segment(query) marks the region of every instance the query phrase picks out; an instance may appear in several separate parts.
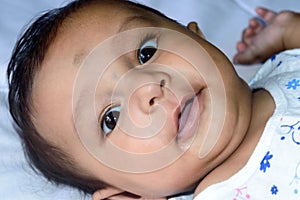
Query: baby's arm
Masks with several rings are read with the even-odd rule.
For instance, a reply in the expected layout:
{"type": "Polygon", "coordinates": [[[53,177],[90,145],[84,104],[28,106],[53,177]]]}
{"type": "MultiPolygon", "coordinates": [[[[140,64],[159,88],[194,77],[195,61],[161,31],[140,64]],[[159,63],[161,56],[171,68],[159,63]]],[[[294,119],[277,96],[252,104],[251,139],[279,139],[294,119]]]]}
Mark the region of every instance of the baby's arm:
{"type": "Polygon", "coordinates": [[[266,26],[261,23],[255,18],[250,20],[249,25],[242,33],[242,41],[237,43],[237,53],[234,58],[234,62],[238,64],[250,64],[264,61],[268,58],[274,54],[284,50],[296,48],[300,48],[300,14],[290,11],[284,11],[279,13],[263,8],[257,8],[256,11],[259,16],[265,20],[269,24],[266,26]]]}

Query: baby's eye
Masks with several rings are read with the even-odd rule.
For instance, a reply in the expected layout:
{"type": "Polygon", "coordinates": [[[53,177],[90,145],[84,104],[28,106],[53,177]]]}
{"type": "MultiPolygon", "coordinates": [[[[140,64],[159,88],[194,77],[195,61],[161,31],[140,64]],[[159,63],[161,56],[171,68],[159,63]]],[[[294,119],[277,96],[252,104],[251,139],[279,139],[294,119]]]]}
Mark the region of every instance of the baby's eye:
{"type": "Polygon", "coordinates": [[[111,107],[105,111],[105,112],[100,120],[101,126],[104,136],[108,135],[109,133],[113,131],[115,127],[116,127],[120,112],[120,106],[114,106],[116,107],[111,107]]]}
{"type": "Polygon", "coordinates": [[[142,43],[141,47],[138,49],[137,53],[137,57],[141,65],[145,64],[147,61],[151,59],[151,58],[155,53],[157,49],[157,43],[156,39],[149,39],[142,43]]]}

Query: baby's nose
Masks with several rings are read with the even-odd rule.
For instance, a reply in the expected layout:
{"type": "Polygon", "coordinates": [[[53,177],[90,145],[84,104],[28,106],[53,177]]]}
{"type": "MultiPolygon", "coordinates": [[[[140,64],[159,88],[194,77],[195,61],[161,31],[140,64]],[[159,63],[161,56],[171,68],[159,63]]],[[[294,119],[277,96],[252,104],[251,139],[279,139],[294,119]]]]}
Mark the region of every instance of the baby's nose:
{"type": "Polygon", "coordinates": [[[154,106],[162,97],[163,99],[164,80],[162,80],[158,83],[153,82],[151,83],[146,83],[142,85],[137,87],[130,96],[129,99],[129,104],[133,106],[133,107],[137,107],[139,110],[145,114],[149,114],[151,111],[152,106],[154,106]]]}

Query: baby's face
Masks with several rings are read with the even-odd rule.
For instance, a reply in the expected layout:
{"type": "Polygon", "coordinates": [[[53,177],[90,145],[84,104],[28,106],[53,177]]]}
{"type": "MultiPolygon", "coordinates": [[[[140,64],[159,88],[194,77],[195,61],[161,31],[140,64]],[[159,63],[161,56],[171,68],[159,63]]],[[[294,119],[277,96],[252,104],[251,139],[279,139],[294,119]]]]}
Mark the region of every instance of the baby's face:
{"type": "Polygon", "coordinates": [[[245,83],[238,78],[229,61],[217,49],[189,30],[160,16],[133,7],[110,5],[94,5],[86,8],[68,18],[60,30],[56,39],[50,48],[41,69],[36,77],[33,91],[34,113],[34,123],[42,136],[66,152],[77,164],[82,172],[105,181],[109,184],[127,191],[146,196],[164,196],[184,191],[193,186],[206,174],[226,159],[238,146],[249,122],[250,104],[250,92],[245,83]]]}

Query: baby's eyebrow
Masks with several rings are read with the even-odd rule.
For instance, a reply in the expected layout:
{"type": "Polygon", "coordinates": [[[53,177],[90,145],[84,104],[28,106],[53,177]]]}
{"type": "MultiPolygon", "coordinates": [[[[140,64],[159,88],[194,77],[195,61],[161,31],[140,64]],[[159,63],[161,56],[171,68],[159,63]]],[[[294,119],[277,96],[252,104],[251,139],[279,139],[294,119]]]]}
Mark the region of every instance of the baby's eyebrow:
{"type": "MultiPolygon", "coordinates": [[[[142,24],[142,23],[154,26],[158,25],[152,20],[151,19],[144,16],[138,15],[133,15],[135,16],[130,16],[125,18],[120,24],[120,26],[117,32],[118,33],[129,29],[134,26],[138,24],[142,24]]],[[[73,65],[76,66],[80,66],[88,53],[88,52],[83,51],[76,54],[73,59],[73,65]]]]}
{"type": "Polygon", "coordinates": [[[122,23],[120,23],[120,26],[117,32],[118,33],[129,29],[137,24],[142,24],[142,23],[154,26],[157,26],[157,22],[156,24],[155,21],[145,16],[139,15],[136,15],[132,16],[126,17],[122,23]]]}

